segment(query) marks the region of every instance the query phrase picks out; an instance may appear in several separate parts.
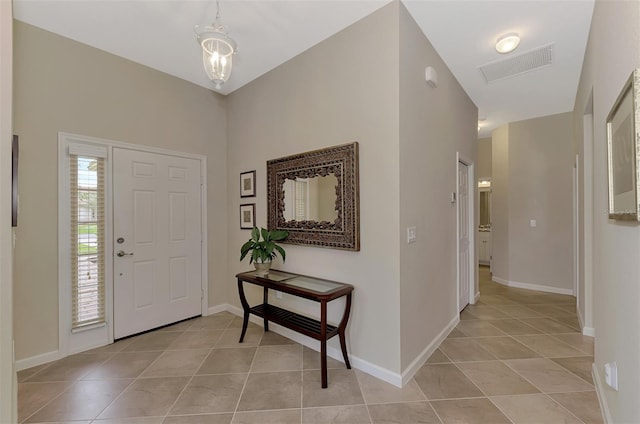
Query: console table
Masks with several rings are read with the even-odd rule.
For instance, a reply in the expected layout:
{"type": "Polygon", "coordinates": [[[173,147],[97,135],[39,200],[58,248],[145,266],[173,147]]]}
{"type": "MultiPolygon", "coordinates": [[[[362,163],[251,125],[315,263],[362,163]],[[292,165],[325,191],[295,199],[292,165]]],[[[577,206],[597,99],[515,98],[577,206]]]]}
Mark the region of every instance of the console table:
{"type": "Polygon", "coordinates": [[[236,275],[240,300],[244,311],[243,318],[243,326],[239,342],[242,343],[247,329],[250,313],[264,319],[264,330],[269,332],[268,323],[270,321],[320,341],[321,347],[321,366],[322,388],[327,388],[327,367],[326,346],[327,340],[338,334],[346,368],[351,369],[346,347],[345,331],[350,313],[353,285],[302,275],[272,270],[266,275],[261,275],[255,271],[240,273],[236,275]],[[268,303],[268,289],[271,289],[320,303],[320,321],[287,310],[268,303]],[[346,305],[340,324],[336,326],[327,323],[327,302],[346,296],[346,305]],[[249,283],[263,287],[263,303],[252,307],[248,303],[245,296],[243,282],[249,283]]]}

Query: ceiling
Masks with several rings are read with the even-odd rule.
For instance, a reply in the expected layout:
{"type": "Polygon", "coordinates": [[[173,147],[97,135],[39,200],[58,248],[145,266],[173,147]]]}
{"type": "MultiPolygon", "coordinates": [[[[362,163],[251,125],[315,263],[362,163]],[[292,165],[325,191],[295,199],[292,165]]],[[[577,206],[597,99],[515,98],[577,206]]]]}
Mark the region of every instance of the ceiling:
{"type": "MultiPolygon", "coordinates": [[[[509,122],[570,111],[573,107],[588,35],[594,0],[465,0],[401,0],[479,109],[479,137],[489,136],[492,129],[509,122]],[[515,56],[554,42],[552,65],[523,74],[487,83],[478,69],[481,65],[515,56]],[[523,40],[517,50],[509,55],[499,55],[494,48],[496,38],[507,32],[517,32],[523,40]]],[[[92,46],[211,89],[213,85],[205,75],[193,26],[212,23],[217,12],[214,0],[13,0],[16,19],[92,46]]],[[[383,6],[392,0],[221,0],[219,14],[230,35],[239,45],[231,76],[220,92],[228,94],[383,6]]]]}

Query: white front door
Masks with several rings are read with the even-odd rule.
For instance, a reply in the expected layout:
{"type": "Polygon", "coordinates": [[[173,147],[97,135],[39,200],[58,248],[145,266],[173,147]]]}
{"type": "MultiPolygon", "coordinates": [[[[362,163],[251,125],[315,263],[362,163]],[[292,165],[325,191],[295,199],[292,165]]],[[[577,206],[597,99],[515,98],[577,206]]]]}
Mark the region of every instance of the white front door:
{"type": "Polygon", "coordinates": [[[114,339],[121,338],[201,314],[202,278],[202,266],[201,176],[199,160],[119,148],[113,148],[113,157],[114,323],[114,339]]]}
{"type": "Polygon", "coordinates": [[[467,165],[462,162],[458,162],[458,248],[459,246],[458,259],[459,311],[462,311],[469,302],[470,278],[470,271],[469,212],[469,169],[467,165]]]}

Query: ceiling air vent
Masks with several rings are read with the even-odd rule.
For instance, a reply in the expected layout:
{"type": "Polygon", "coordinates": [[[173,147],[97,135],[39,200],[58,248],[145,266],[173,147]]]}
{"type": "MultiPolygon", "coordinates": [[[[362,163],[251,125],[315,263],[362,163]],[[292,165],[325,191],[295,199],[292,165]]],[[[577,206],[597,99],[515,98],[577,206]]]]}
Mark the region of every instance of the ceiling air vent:
{"type": "Polygon", "coordinates": [[[490,83],[502,79],[525,73],[551,65],[553,62],[553,51],[554,45],[553,43],[510,58],[493,62],[483,65],[478,68],[481,72],[487,83],[490,83]]]}

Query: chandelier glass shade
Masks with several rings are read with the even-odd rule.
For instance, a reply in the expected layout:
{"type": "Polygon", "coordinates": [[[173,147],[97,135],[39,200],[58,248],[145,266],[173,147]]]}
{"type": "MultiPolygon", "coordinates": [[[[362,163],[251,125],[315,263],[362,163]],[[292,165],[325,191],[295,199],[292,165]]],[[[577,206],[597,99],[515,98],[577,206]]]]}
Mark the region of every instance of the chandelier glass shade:
{"type": "Polygon", "coordinates": [[[237,49],[237,45],[235,41],[229,37],[224,28],[219,22],[219,18],[217,16],[214,24],[210,26],[195,26],[198,42],[201,46],[203,63],[207,76],[214,84],[216,89],[220,90],[231,74],[233,57],[237,49]]]}

